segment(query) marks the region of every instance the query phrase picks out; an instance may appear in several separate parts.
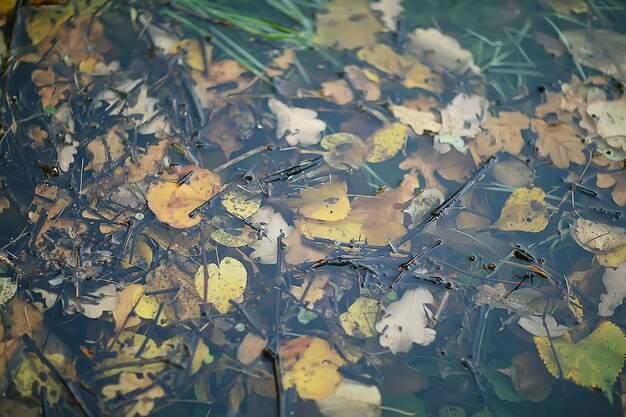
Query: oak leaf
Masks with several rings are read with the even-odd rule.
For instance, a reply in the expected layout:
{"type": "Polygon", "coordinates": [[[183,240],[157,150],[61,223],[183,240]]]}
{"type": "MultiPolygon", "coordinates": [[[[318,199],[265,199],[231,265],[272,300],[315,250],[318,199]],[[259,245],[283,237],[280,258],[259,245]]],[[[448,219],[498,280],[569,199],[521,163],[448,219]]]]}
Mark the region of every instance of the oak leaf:
{"type": "Polygon", "coordinates": [[[563,169],[568,168],[571,162],[578,164],[584,164],[586,160],[584,152],[585,147],[583,139],[579,136],[581,132],[574,126],[563,123],[549,124],[542,120],[538,119],[531,119],[531,130],[537,134],[536,150],[540,157],[550,157],[556,166],[563,169]]]}

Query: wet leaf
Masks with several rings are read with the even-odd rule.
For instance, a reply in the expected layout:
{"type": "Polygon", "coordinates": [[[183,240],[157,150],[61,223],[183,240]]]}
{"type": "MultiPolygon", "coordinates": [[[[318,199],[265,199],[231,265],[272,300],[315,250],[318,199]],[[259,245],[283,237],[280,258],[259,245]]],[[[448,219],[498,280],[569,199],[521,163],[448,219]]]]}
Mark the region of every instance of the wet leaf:
{"type": "Polygon", "coordinates": [[[416,135],[422,135],[425,131],[434,132],[439,132],[442,128],[441,124],[437,122],[434,114],[427,111],[421,111],[411,108],[396,105],[392,105],[391,110],[395,117],[400,120],[404,124],[410,126],[413,131],[416,135]]]}
{"type": "Polygon", "coordinates": [[[347,81],[343,79],[338,79],[338,80],[322,82],[321,96],[330,99],[330,101],[342,106],[351,102],[354,100],[354,94],[347,81]]]}
{"type": "Polygon", "coordinates": [[[366,385],[359,382],[348,379],[344,379],[339,384],[331,395],[323,399],[315,401],[321,413],[326,417],[378,417],[382,416],[381,409],[382,398],[379,389],[373,385],[366,385]]]}
{"type": "Polygon", "coordinates": [[[362,48],[357,53],[358,58],[368,63],[380,71],[392,76],[401,78],[403,85],[407,88],[421,88],[429,91],[436,92],[441,91],[440,80],[438,76],[432,73],[429,67],[425,66],[418,60],[410,55],[404,56],[397,53],[387,45],[381,44],[377,44],[367,48],[362,48]]]}
{"type": "Polygon", "coordinates": [[[310,338],[306,337],[306,348],[301,350],[302,337],[288,342],[281,348],[281,354],[284,366],[283,382],[285,389],[294,386],[299,395],[303,399],[321,400],[328,397],[334,392],[342,377],[337,368],[346,364],[327,341],[315,337],[310,338]],[[285,353],[296,347],[298,353],[292,354],[285,353]]]}
{"type": "Polygon", "coordinates": [[[479,67],[475,65],[472,53],[462,48],[460,44],[453,38],[443,34],[438,30],[433,28],[425,29],[417,28],[409,37],[409,44],[408,48],[409,52],[417,56],[420,60],[439,72],[452,72],[465,73],[467,70],[476,75],[480,75],[481,71],[479,67]]]}
{"type": "Polygon", "coordinates": [[[542,189],[536,187],[531,189],[527,188],[518,188],[507,199],[498,220],[492,227],[506,231],[521,231],[537,233],[544,230],[548,223],[544,200],[545,194],[542,189]]]}
{"type": "Polygon", "coordinates": [[[33,305],[18,297],[14,297],[6,306],[7,318],[10,325],[8,332],[9,337],[12,339],[17,339],[23,335],[27,334],[32,337],[34,332],[36,332],[41,329],[43,322],[43,316],[40,308],[41,304],[37,305],[38,304],[33,305]]]}
{"type": "Polygon", "coordinates": [[[260,337],[250,332],[246,334],[246,335],[241,342],[237,350],[237,360],[246,365],[252,364],[262,353],[268,344],[268,340],[260,337]]]}
{"type": "Polygon", "coordinates": [[[537,134],[536,149],[540,157],[550,157],[556,166],[560,168],[568,168],[571,162],[577,164],[584,164],[586,160],[584,152],[585,146],[578,129],[570,124],[563,123],[549,124],[542,120],[538,119],[531,119],[531,130],[537,134]]]}
{"type": "Polygon", "coordinates": [[[382,319],[376,324],[376,330],[382,334],[379,339],[381,346],[388,347],[394,355],[401,352],[408,352],[414,343],[426,346],[433,342],[436,334],[435,330],[427,327],[430,318],[432,314],[427,305],[434,302],[432,295],[427,288],[421,287],[416,289],[406,291],[400,300],[392,303],[387,307],[384,310],[382,319]]]}
{"type": "Polygon", "coordinates": [[[115,375],[122,372],[132,372],[141,374],[145,374],[151,372],[158,372],[164,369],[166,365],[166,361],[157,361],[150,363],[146,363],[146,359],[153,359],[162,357],[163,353],[154,340],[140,334],[136,334],[126,330],[119,333],[118,337],[112,340],[108,348],[112,352],[116,352],[117,356],[104,358],[96,367],[104,370],[98,371],[103,376],[108,376],[115,375]]]}
{"type": "Polygon", "coordinates": [[[280,139],[284,137],[291,146],[295,146],[299,145],[308,146],[316,144],[320,141],[322,132],[326,129],[326,123],[321,120],[317,119],[317,114],[314,110],[295,107],[290,107],[276,99],[272,98],[268,103],[270,109],[277,118],[276,138],[280,139]]]}
{"type": "Polygon", "coordinates": [[[505,161],[496,163],[496,164],[493,168],[493,174],[499,183],[516,188],[525,187],[531,184],[535,178],[535,174],[532,169],[522,162],[515,159],[510,159],[505,161]]]}
{"type": "MultiPolygon", "coordinates": [[[[13,377],[13,382],[17,391],[25,398],[33,398],[33,389],[35,398],[41,398],[44,392],[50,404],[56,404],[66,392],[64,386],[44,363],[39,358],[35,353],[29,352],[24,355],[13,377]]],[[[44,354],[47,359],[63,374],[69,374],[73,373],[73,364],[60,353],[55,353],[51,354],[44,354]]]]}
{"type": "Polygon", "coordinates": [[[140,153],[135,159],[127,158],[125,164],[128,168],[128,175],[125,176],[129,183],[133,183],[141,181],[146,177],[150,175],[154,175],[159,171],[163,164],[163,160],[165,156],[169,144],[167,140],[164,139],[148,147],[146,153],[140,153]]]}
{"type": "MultiPolygon", "coordinates": [[[[247,272],[243,264],[239,261],[231,257],[225,257],[220,261],[219,265],[212,263],[207,266],[208,274],[207,302],[213,305],[220,314],[225,314],[231,306],[229,300],[241,301],[247,284],[247,272]]],[[[201,297],[204,297],[205,287],[205,280],[204,267],[201,265],[195,275],[195,285],[197,290],[201,297]]]]}
{"type": "Polygon", "coordinates": [[[482,128],[487,130],[487,132],[482,132],[476,137],[475,146],[475,150],[479,155],[484,157],[494,155],[501,151],[505,151],[514,155],[518,155],[521,151],[525,143],[521,130],[529,129],[529,117],[519,112],[500,112],[498,117],[493,117],[481,124],[482,128]]]}
{"type": "Polygon", "coordinates": [[[612,316],[616,308],[620,306],[626,296],[626,261],[623,261],[616,269],[608,268],[606,269],[602,278],[605,288],[605,292],[600,295],[600,302],[598,308],[598,314],[604,317],[608,317],[612,316]]]}
{"type": "Polygon", "coordinates": [[[28,17],[26,24],[26,30],[31,40],[33,45],[37,45],[50,35],[55,33],[73,14],[73,7],[68,6],[58,10],[42,9],[38,10],[28,17]]]}
{"type": "Polygon", "coordinates": [[[70,140],[69,142],[59,147],[58,158],[58,163],[59,167],[62,172],[68,172],[70,165],[75,162],[74,154],[75,156],[78,152],[77,147],[79,144],[79,142],[70,140]]]}
{"type": "Polygon", "coordinates": [[[448,192],[447,188],[441,183],[435,174],[436,174],[447,180],[451,180],[460,183],[464,181],[470,173],[474,166],[471,157],[454,150],[444,154],[440,154],[434,151],[429,144],[423,144],[417,151],[410,154],[404,161],[399,164],[399,168],[405,170],[412,169],[416,169],[423,175],[425,182],[425,188],[433,189],[437,189],[444,194],[448,192]]]}
{"type": "Polygon", "coordinates": [[[310,219],[330,221],[335,221],[345,219],[348,215],[350,211],[350,203],[347,196],[347,184],[343,181],[332,181],[324,184],[317,188],[305,188],[300,191],[302,199],[294,199],[290,200],[289,205],[298,209],[299,213],[303,216],[310,219]]]}
{"type": "Polygon", "coordinates": [[[498,369],[502,365],[499,360],[496,359],[489,362],[485,367],[485,372],[488,382],[493,388],[494,392],[499,399],[506,401],[518,403],[522,402],[522,397],[516,393],[512,385],[512,381],[498,369]]]}
{"type": "Polygon", "coordinates": [[[348,218],[338,221],[330,222],[314,220],[302,219],[300,223],[300,229],[302,234],[308,239],[312,240],[317,237],[318,238],[330,239],[334,241],[343,242],[358,241],[364,238],[363,229],[363,225],[359,222],[350,218],[348,218]]]}
{"type": "Polygon", "coordinates": [[[376,163],[382,162],[393,158],[405,145],[408,133],[405,125],[398,123],[391,123],[379,129],[370,136],[366,141],[370,151],[366,157],[367,162],[376,163]]]}
{"type": "Polygon", "coordinates": [[[460,152],[465,153],[467,148],[463,140],[464,137],[471,138],[476,136],[481,131],[480,127],[489,117],[487,112],[489,105],[488,99],[478,95],[467,95],[460,93],[441,111],[442,123],[442,127],[439,133],[435,138],[434,146],[438,153],[448,153],[451,149],[451,143],[460,152]]]}
{"type": "Polygon", "coordinates": [[[14,297],[17,291],[18,286],[17,281],[10,277],[0,277],[0,306],[4,306],[8,302],[14,297]]]}
{"type": "Polygon", "coordinates": [[[571,327],[558,324],[553,316],[549,314],[546,314],[545,319],[545,326],[544,324],[544,320],[542,316],[532,315],[522,315],[518,320],[518,324],[525,330],[534,336],[546,337],[548,334],[552,337],[560,337],[567,331],[571,329],[571,327]]]}
{"type": "Polygon", "coordinates": [[[188,336],[182,334],[166,340],[162,344],[161,349],[164,355],[179,363],[183,363],[189,360],[189,364],[188,368],[190,375],[194,375],[198,373],[204,363],[212,358],[209,348],[200,337],[188,336]],[[190,360],[187,358],[191,356],[190,360]]]}
{"type": "Polygon", "coordinates": [[[260,239],[249,245],[254,251],[249,255],[254,259],[264,264],[275,264],[277,261],[277,240],[282,232],[287,238],[295,230],[294,226],[289,226],[280,213],[275,211],[271,206],[262,206],[251,219],[255,223],[263,225],[265,233],[260,239]]]}
{"type": "Polygon", "coordinates": [[[622,228],[607,225],[597,222],[587,220],[579,217],[570,229],[572,238],[584,249],[590,252],[595,253],[600,264],[607,267],[617,268],[626,258],[626,231],[622,228]]]}
{"type": "Polygon", "coordinates": [[[626,338],[620,329],[614,324],[603,320],[593,332],[580,342],[576,344],[562,338],[550,340],[546,337],[535,337],[534,340],[540,355],[549,372],[555,377],[559,378],[559,370],[551,345],[554,347],[564,378],[581,386],[600,390],[606,394],[611,404],[613,400],[612,387],[622,367],[626,353],[626,338]]]}
{"type": "Polygon", "coordinates": [[[221,195],[221,202],[225,209],[230,213],[244,219],[248,218],[257,212],[261,205],[261,200],[260,196],[248,193],[236,187],[221,195]]]}
{"type": "Polygon", "coordinates": [[[598,173],[596,179],[597,180],[596,185],[601,188],[608,188],[614,186],[614,188],[611,193],[611,196],[614,202],[619,205],[622,206],[626,205],[626,178],[619,170],[611,172],[598,173]]]}
{"type": "Polygon", "coordinates": [[[243,224],[240,220],[236,220],[231,217],[223,215],[216,215],[210,221],[217,230],[211,231],[211,238],[218,243],[227,247],[243,247],[257,240],[257,232],[253,229],[243,224]]]}
{"type": "Polygon", "coordinates": [[[201,220],[200,216],[189,217],[192,211],[215,195],[221,189],[221,182],[219,176],[208,170],[190,165],[188,166],[176,167],[172,173],[163,173],[156,184],[151,185],[146,196],[150,208],[159,220],[173,227],[180,228],[187,228],[197,225],[201,220]]]}
{"type": "Polygon", "coordinates": [[[608,145],[622,152],[626,151],[626,97],[619,100],[611,101],[598,100],[594,101],[587,106],[587,112],[596,122],[596,128],[598,133],[606,140],[608,145]]]}
{"type": "Polygon", "coordinates": [[[540,402],[547,398],[551,392],[552,386],[555,381],[547,371],[540,359],[536,354],[529,352],[525,352],[513,357],[511,366],[504,369],[499,369],[500,372],[511,377],[515,389],[520,396],[525,400],[535,402],[540,402]]]}
{"type": "Polygon", "coordinates": [[[143,287],[138,284],[130,284],[121,291],[119,295],[118,303],[112,314],[116,324],[115,329],[117,331],[123,328],[127,328],[135,326],[141,323],[141,319],[135,315],[131,315],[139,296],[143,293],[143,287]]]}
{"type": "Polygon", "coordinates": [[[380,87],[379,88],[380,79],[376,73],[368,69],[362,69],[355,65],[349,65],[344,68],[345,75],[350,81],[351,85],[365,95],[366,100],[374,101],[379,99],[381,94],[380,87]]]}
{"type": "Polygon", "coordinates": [[[370,10],[367,0],[333,0],[326,4],[326,12],[316,14],[316,35],[313,41],[320,45],[340,49],[351,49],[373,45],[376,41],[376,34],[382,31],[383,27],[373,15],[370,10]]]}
{"type": "Polygon", "coordinates": [[[567,30],[563,31],[563,35],[568,42],[575,59],[584,65],[591,67],[609,75],[614,76],[622,81],[626,80],[626,35],[622,34],[606,29],[580,29],[578,30],[567,30]]]}
{"type": "Polygon", "coordinates": [[[126,151],[124,141],[128,138],[128,134],[121,126],[117,125],[112,128],[102,137],[91,140],[86,147],[87,151],[92,154],[92,159],[85,167],[86,170],[92,170],[100,173],[106,164],[116,161],[124,155],[126,151]]]}
{"type": "Polygon", "coordinates": [[[340,318],[341,324],[347,334],[354,337],[365,338],[373,337],[376,333],[375,326],[378,315],[380,309],[379,304],[375,299],[361,297],[356,299],[354,303],[348,308],[347,312],[341,313],[340,318]]]}
{"type": "MultiPolygon", "coordinates": [[[[325,294],[324,288],[331,278],[329,274],[323,273],[322,274],[318,273],[311,277],[307,277],[303,278],[303,283],[299,286],[292,285],[291,290],[293,294],[307,304],[307,308],[313,309],[315,303],[323,298],[325,294]],[[312,278],[313,282],[309,284],[309,283],[312,278]],[[306,296],[304,296],[307,287],[306,296]]],[[[316,260],[321,258],[319,256],[316,260]]]]}
{"type": "Polygon", "coordinates": [[[119,375],[119,382],[116,384],[107,385],[101,390],[104,397],[110,400],[117,398],[120,394],[125,395],[130,394],[137,390],[138,394],[132,396],[132,402],[128,405],[124,406],[124,415],[127,417],[132,417],[136,415],[143,416],[148,416],[154,408],[155,404],[155,399],[165,397],[165,392],[161,386],[150,377],[146,375],[138,376],[133,373],[125,372],[119,375]]]}
{"type": "Polygon", "coordinates": [[[328,151],[324,153],[324,159],[328,165],[334,168],[346,170],[352,168],[358,168],[362,166],[368,153],[368,149],[360,138],[356,135],[348,133],[338,133],[329,135],[323,137],[320,143],[321,147],[328,151]]]}
{"type": "Polygon", "coordinates": [[[396,32],[398,28],[397,27],[398,18],[402,15],[404,9],[401,4],[404,0],[380,0],[377,2],[369,4],[373,11],[377,11],[381,13],[381,19],[387,31],[396,32]]]}

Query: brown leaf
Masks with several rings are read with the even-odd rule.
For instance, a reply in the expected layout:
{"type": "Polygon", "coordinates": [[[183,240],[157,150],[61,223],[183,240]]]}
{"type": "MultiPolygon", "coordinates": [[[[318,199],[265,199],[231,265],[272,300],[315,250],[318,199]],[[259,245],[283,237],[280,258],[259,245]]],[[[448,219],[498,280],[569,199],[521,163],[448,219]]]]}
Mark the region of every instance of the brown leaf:
{"type": "Polygon", "coordinates": [[[202,299],[196,289],[191,276],[183,272],[174,264],[169,264],[157,266],[146,285],[146,291],[155,291],[179,287],[178,291],[167,294],[156,296],[158,302],[165,302],[165,310],[173,308],[179,320],[187,320],[200,317],[200,306],[202,299]]]}
{"type": "Polygon", "coordinates": [[[525,400],[533,402],[538,402],[542,401],[548,397],[550,393],[555,380],[549,373],[537,354],[526,352],[512,358],[512,366],[505,369],[500,369],[501,372],[511,377],[516,390],[525,400]]]}
{"type": "Polygon", "coordinates": [[[128,138],[128,134],[121,126],[117,125],[108,130],[104,136],[93,139],[86,147],[88,151],[92,154],[92,160],[85,167],[86,170],[93,170],[96,172],[100,172],[108,162],[117,161],[126,151],[124,144],[124,140],[128,138]]]}
{"type": "Polygon", "coordinates": [[[626,176],[623,170],[618,171],[602,173],[597,174],[597,179],[596,185],[601,188],[607,188],[615,186],[611,193],[611,196],[614,202],[619,205],[622,206],[626,205],[626,176]]]}
{"type": "Polygon", "coordinates": [[[531,130],[537,134],[536,149],[537,153],[542,157],[550,157],[556,166],[563,169],[568,168],[571,162],[578,164],[585,164],[586,157],[583,151],[585,148],[584,142],[580,136],[581,132],[574,126],[563,123],[549,124],[540,119],[531,119],[531,130]]]}
{"type": "Polygon", "coordinates": [[[237,352],[237,360],[246,365],[250,365],[260,356],[267,345],[268,340],[260,337],[252,333],[247,333],[246,335],[239,345],[237,352]]]}
{"type": "Polygon", "coordinates": [[[316,16],[316,35],[313,41],[320,45],[341,49],[351,49],[373,45],[376,41],[376,34],[383,31],[383,27],[374,16],[371,11],[367,0],[333,0],[326,4],[327,13],[318,13],[316,16]]]}
{"type": "Polygon", "coordinates": [[[342,79],[337,80],[324,82],[322,84],[321,96],[329,99],[333,102],[339,105],[344,105],[349,103],[354,100],[354,95],[352,90],[346,80],[342,79]]]}
{"type": "Polygon", "coordinates": [[[524,145],[524,140],[520,130],[529,129],[529,117],[519,112],[501,112],[497,117],[493,117],[482,123],[482,128],[488,130],[479,134],[474,142],[470,145],[480,156],[487,157],[495,154],[502,150],[515,155],[518,155],[524,145]]]}
{"type": "Polygon", "coordinates": [[[367,100],[374,101],[379,99],[381,95],[379,84],[380,80],[377,74],[370,70],[366,69],[364,70],[355,65],[350,65],[343,68],[350,83],[355,89],[359,90],[365,94],[365,99],[367,100]]]}
{"type": "Polygon", "coordinates": [[[306,295],[302,301],[307,304],[307,308],[312,309],[314,306],[315,302],[321,300],[325,294],[324,287],[330,280],[330,275],[326,273],[318,273],[313,276],[313,278],[305,276],[303,284],[299,286],[292,285],[291,288],[292,293],[299,299],[301,299],[306,289],[308,288],[306,295]],[[309,284],[309,283],[312,278],[313,282],[309,284]]]}
{"type": "Polygon", "coordinates": [[[225,105],[216,107],[211,113],[209,123],[209,127],[203,135],[211,141],[220,146],[224,153],[227,160],[229,159],[232,153],[243,148],[245,140],[249,138],[253,132],[255,124],[255,118],[252,104],[247,98],[232,98],[225,105]]]}
{"type": "Polygon", "coordinates": [[[141,323],[141,319],[136,314],[130,315],[134,308],[137,300],[136,295],[139,291],[143,292],[143,286],[136,284],[130,284],[120,292],[118,304],[112,314],[116,324],[114,329],[117,331],[123,328],[133,327],[141,323]]]}
{"type": "Polygon", "coordinates": [[[41,310],[37,307],[18,297],[14,297],[7,305],[7,319],[10,324],[10,328],[8,332],[9,338],[16,339],[26,334],[32,337],[34,331],[41,329],[43,322],[43,318],[41,310]]]}

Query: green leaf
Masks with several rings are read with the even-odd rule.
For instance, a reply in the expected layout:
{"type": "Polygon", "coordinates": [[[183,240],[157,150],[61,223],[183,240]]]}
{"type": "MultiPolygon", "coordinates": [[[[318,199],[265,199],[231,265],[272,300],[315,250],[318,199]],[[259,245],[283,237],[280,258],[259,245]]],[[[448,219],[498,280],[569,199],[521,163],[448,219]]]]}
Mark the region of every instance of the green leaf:
{"type": "Polygon", "coordinates": [[[601,390],[606,394],[611,404],[613,403],[612,387],[622,368],[626,351],[626,338],[621,330],[615,324],[603,320],[594,331],[579,343],[575,344],[562,338],[551,340],[558,358],[557,363],[548,337],[535,337],[534,340],[540,355],[549,372],[555,377],[559,377],[559,363],[564,378],[581,386],[601,390]]]}

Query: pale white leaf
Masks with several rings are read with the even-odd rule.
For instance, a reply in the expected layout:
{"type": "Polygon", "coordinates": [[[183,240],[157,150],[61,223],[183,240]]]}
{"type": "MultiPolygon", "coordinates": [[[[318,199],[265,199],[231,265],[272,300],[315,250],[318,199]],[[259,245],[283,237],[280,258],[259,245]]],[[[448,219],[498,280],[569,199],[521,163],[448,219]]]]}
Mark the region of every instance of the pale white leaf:
{"type": "Polygon", "coordinates": [[[71,164],[75,162],[74,154],[77,154],[77,147],[80,143],[76,141],[72,141],[70,144],[62,145],[60,148],[58,156],[58,161],[59,167],[62,172],[67,172],[71,164]]]}
{"type": "Polygon", "coordinates": [[[277,118],[278,123],[276,133],[276,137],[280,139],[284,136],[288,143],[292,146],[301,145],[308,146],[316,144],[321,140],[321,133],[326,129],[326,124],[324,121],[317,119],[317,112],[304,108],[290,107],[276,99],[272,98],[268,103],[270,109],[277,118]]]}
{"type": "Polygon", "coordinates": [[[543,316],[531,315],[524,315],[519,318],[518,323],[524,330],[535,336],[544,337],[548,336],[548,332],[551,337],[559,337],[572,328],[557,323],[555,318],[551,314],[546,314],[544,326],[543,316]]]}
{"type": "Polygon", "coordinates": [[[321,400],[316,401],[318,407],[321,413],[326,417],[381,417],[381,394],[377,387],[372,385],[366,385],[359,382],[347,379],[343,379],[336,388],[333,394],[321,400]]]}
{"type": "Polygon", "coordinates": [[[281,232],[287,237],[292,234],[295,229],[295,226],[289,226],[280,213],[274,211],[271,206],[263,206],[253,215],[251,219],[254,223],[261,224],[264,229],[265,233],[260,239],[249,245],[254,250],[250,256],[261,263],[266,264],[275,264],[277,261],[277,239],[281,232]]]}
{"type": "Polygon", "coordinates": [[[423,287],[420,287],[415,289],[406,291],[401,299],[392,303],[385,309],[385,313],[380,322],[376,323],[376,329],[381,335],[379,341],[382,346],[388,347],[393,354],[401,352],[408,352],[414,343],[422,345],[427,345],[434,341],[436,333],[434,329],[428,328],[429,318],[433,316],[426,304],[433,304],[433,297],[429,290],[423,287]]]}
{"type": "Polygon", "coordinates": [[[401,4],[404,0],[380,0],[379,2],[373,3],[371,5],[372,10],[381,12],[381,19],[386,30],[388,31],[397,32],[397,25],[398,17],[403,13],[404,9],[401,4]]]}
{"type": "Polygon", "coordinates": [[[481,72],[480,68],[474,63],[474,58],[471,52],[462,48],[460,44],[453,38],[443,34],[434,28],[426,29],[417,28],[409,37],[409,52],[415,55],[423,62],[429,65],[439,71],[453,71],[461,73],[469,71],[478,76],[481,72]]]}
{"type": "Polygon", "coordinates": [[[607,317],[613,315],[615,309],[622,304],[626,295],[626,261],[624,261],[615,269],[611,268],[607,268],[603,276],[603,282],[606,289],[605,293],[600,295],[600,302],[598,308],[598,313],[600,316],[607,317]]]}

